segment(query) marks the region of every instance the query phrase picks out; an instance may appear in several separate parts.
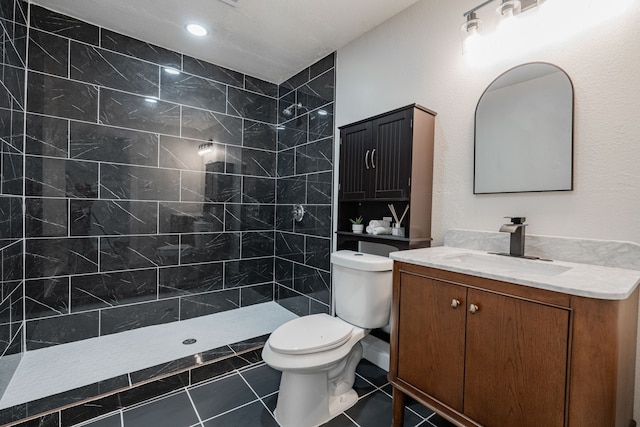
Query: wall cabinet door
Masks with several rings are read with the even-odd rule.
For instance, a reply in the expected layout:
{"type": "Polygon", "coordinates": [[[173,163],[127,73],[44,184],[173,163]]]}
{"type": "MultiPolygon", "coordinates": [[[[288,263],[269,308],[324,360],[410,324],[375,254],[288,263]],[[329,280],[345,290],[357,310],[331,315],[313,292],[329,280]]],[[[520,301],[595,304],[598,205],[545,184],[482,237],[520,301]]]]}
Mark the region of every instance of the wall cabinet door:
{"type": "Polygon", "coordinates": [[[374,147],[373,141],[371,137],[371,122],[365,122],[342,129],[340,137],[341,141],[340,150],[340,179],[339,200],[361,200],[369,197],[370,189],[372,186],[372,169],[371,158],[374,147]]]}
{"type": "Polygon", "coordinates": [[[533,426],[561,427],[565,425],[565,395],[567,380],[569,310],[476,289],[468,289],[468,308],[472,303],[479,308],[474,314],[467,314],[464,402],[464,414],[480,424],[494,427],[533,426]]]}
{"type": "Polygon", "coordinates": [[[378,119],[373,122],[374,147],[372,153],[372,164],[374,179],[373,198],[404,198],[409,197],[412,157],[412,124],[413,110],[403,110],[378,119]]]}
{"type": "Polygon", "coordinates": [[[465,317],[466,288],[403,272],[400,279],[398,346],[398,377],[415,387],[458,411],[462,411],[463,401],[465,317]]]}

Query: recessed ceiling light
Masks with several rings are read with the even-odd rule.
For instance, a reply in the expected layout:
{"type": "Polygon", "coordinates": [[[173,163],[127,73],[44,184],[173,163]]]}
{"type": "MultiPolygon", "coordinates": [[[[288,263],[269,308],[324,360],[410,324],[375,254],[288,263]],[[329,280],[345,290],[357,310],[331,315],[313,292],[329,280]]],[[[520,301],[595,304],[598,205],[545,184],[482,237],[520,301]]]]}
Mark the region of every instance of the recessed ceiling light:
{"type": "Polygon", "coordinates": [[[187,31],[193,35],[200,37],[206,36],[208,34],[208,30],[202,26],[201,25],[192,23],[193,24],[187,24],[185,27],[187,31]]]}

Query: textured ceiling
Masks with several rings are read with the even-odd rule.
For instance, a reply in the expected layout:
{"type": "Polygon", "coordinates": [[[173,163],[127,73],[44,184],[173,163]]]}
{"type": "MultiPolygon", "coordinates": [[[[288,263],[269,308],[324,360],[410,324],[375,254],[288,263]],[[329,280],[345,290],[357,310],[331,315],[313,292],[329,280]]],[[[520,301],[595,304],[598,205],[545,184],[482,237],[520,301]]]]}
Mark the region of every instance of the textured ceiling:
{"type": "Polygon", "coordinates": [[[125,0],[32,0],[31,2],[47,8],[138,39],[275,83],[280,83],[312,63],[347,44],[418,0],[125,0]],[[209,29],[209,35],[198,40],[185,32],[184,24],[196,21],[209,29]]]}

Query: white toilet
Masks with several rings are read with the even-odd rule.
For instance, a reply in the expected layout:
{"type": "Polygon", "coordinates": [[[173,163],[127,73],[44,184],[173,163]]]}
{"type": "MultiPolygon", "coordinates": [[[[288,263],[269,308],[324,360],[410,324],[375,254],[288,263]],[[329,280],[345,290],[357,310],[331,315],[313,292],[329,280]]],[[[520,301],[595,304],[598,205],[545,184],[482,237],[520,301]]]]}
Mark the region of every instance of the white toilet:
{"type": "Polygon", "coordinates": [[[314,427],[324,423],[353,405],[359,399],[353,388],[356,367],[362,357],[362,345],[360,341],[371,329],[386,326],[389,321],[392,293],[392,272],[393,262],[390,258],[343,250],[331,254],[333,269],[332,277],[336,317],[325,314],[316,314],[302,317],[289,321],[275,330],[265,344],[262,354],[263,360],[272,368],[282,371],[278,400],[275,415],[278,422],[282,427],[314,427]]]}

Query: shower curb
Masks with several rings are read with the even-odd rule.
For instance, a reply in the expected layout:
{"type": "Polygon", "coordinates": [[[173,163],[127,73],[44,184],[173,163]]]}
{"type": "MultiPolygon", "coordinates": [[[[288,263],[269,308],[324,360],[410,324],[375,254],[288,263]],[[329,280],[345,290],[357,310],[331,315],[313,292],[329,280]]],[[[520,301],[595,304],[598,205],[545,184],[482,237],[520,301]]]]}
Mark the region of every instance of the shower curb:
{"type": "Polygon", "coordinates": [[[181,358],[152,367],[123,375],[44,398],[0,410],[0,427],[30,427],[35,426],[58,427],[70,427],[105,414],[149,400],[182,388],[203,382],[262,361],[261,350],[269,334],[181,358]]]}

